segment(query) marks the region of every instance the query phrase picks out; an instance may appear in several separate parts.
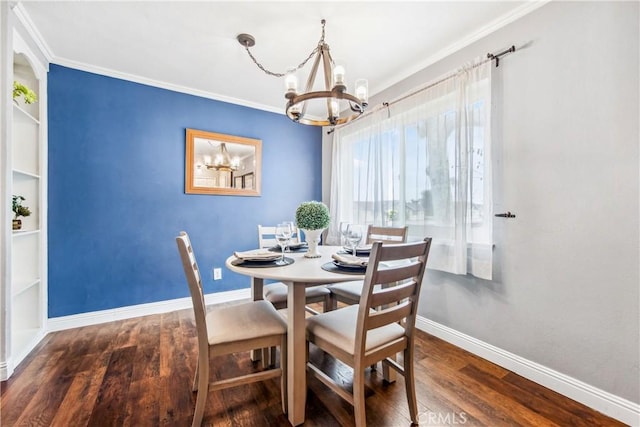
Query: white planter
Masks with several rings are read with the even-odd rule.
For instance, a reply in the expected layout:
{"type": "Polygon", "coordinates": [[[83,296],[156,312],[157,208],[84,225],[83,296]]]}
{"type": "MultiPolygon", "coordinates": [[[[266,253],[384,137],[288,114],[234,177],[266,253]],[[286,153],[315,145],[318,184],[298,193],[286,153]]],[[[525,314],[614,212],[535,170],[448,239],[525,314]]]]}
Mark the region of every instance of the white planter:
{"type": "Polygon", "coordinates": [[[320,229],[312,230],[302,229],[305,236],[305,240],[308,244],[308,250],[304,256],[308,258],[317,258],[322,256],[318,253],[317,248],[320,241],[320,237],[324,229],[320,229]]]}

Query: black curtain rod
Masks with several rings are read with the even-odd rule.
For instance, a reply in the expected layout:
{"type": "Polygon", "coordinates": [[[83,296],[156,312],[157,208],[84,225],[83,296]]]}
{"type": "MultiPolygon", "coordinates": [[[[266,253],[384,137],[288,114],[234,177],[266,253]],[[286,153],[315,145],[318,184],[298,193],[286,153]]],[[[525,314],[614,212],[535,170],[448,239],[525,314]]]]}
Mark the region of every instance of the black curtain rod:
{"type": "Polygon", "coordinates": [[[498,67],[500,58],[501,57],[509,53],[515,52],[516,48],[513,44],[511,47],[497,54],[487,53],[487,58],[491,60],[494,59],[496,60],[496,67],[498,67]]]}
{"type": "MultiPolygon", "coordinates": [[[[389,109],[389,106],[412,96],[416,94],[439,84],[455,76],[458,73],[453,73],[430,84],[390,102],[384,102],[378,107],[372,110],[369,110],[366,114],[372,113],[382,108],[386,108],[389,109]]],[[[499,64],[500,57],[516,51],[514,44],[511,47],[501,52],[496,54],[488,53],[486,60],[474,65],[473,68],[481,65],[487,62],[495,59],[497,68],[499,64]]],[[[336,128],[332,127],[326,134],[330,134],[334,132],[336,128]]],[[[354,122],[350,122],[343,125],[344,126],[354,122]]]]}

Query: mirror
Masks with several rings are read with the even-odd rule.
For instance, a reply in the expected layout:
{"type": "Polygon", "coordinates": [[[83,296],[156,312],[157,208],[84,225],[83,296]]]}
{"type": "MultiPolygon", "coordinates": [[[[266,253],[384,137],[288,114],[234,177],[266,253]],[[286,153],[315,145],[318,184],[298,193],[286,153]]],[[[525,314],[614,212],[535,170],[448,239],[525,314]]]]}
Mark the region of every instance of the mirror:
{"type": "Polygon", "coordinates": [[[185,193],[192,194],[209,194],[255,196],[260,196],[261,156],[261,140],[191,129],[186,129],[185,193]]]}

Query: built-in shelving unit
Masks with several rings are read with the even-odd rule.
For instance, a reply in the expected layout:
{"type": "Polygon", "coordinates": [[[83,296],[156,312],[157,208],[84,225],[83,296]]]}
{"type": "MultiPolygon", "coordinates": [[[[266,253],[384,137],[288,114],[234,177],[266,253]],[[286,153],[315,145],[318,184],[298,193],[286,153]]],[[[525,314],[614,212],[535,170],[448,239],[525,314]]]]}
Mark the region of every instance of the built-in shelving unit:
{"type": "Polygon", "coordinates": [[[25,32],[18,28],[19,24],[11,8],[2,9],[4,23],[8,24],[3,35],[2,63],[7,60],[7,67],[3,69],[4,85],[16,81],[25,85],[37,94],[37,102],[28,105],[22,98],[14,100],[11,92],[2,94],[2,102],[6,109],[2,112],[3,123],[6,127],[2,134],[3,151],[2,174],[7,180],[1,184],[4,208],[2,242],[2,311],[0,354],[0,379],[6,379],[44,336],[47,314],[47,150],[46,109],[47,67],[36,53],[35,45],[29,42],[25,32]],[[32,212],[28,217],[21,217],[22,228],[14,231],[12,225],[13,213],[9,208],[14,195],[25,197],[23,203],[32,212]]]}

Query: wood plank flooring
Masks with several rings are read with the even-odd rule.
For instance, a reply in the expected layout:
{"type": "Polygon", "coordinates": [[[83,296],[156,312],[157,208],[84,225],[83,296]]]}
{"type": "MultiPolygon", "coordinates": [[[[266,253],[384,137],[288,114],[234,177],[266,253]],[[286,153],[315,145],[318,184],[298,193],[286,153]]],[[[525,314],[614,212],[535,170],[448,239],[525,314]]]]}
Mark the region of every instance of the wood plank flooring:
{"type": "MultiPolygon", "coordinates": [[[[196,337],[192,310],[180,311],[50,333],[18,367],[12,377],[1,385],[0,426],[190,426],[195,397],[190,388],[196,363],[196,337]]],[[[417,396],[422,426],[619,426],[623,424],[489,362],[418,330],[416,353],[417,396]]],[[[209,393],[203,426],[288,426],[287,418],[281,411],[278,381],[272,381],[209,393]]],[[[380,369],[367,373],[367,420],[369,426],[410,426],[402,376],[393,384],[383,383],[380,369]]],[[[308,387],[305,426],[350,426],[354,425],[352,408],[317,380],[311,378],[308,387]]],[[[261,368],[251,362],[248,354],[213,359],[212,375],[217,378],[261,368]]],[[[351,376],[348,368],[313,349],[310,356],[345,387],[351,387],[351,376]]]]}

